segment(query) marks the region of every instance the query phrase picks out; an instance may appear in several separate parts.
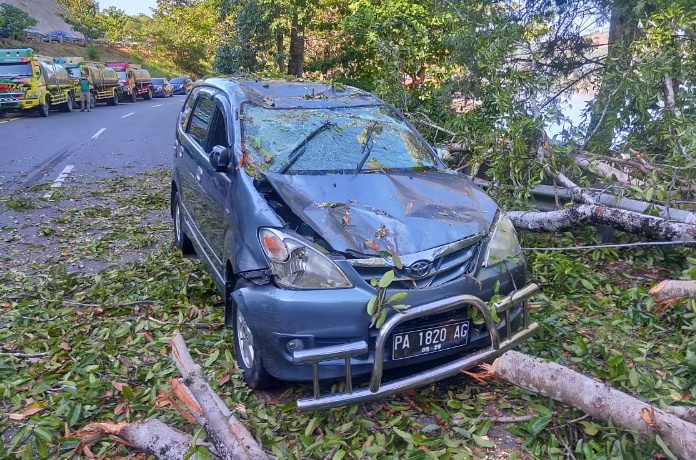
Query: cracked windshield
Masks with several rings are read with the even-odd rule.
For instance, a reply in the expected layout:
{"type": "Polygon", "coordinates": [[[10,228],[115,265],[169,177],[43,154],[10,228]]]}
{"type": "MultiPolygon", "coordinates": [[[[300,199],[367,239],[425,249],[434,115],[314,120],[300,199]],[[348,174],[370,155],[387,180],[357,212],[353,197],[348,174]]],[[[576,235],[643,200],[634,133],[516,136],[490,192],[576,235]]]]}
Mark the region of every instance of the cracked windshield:
{"type": "Polygon", "coordinates": [[[426,168],[438,166],[427,147],[414,133],[392,110],[385,106],[356,107],[332,109],[269,109],[250,104],[244,107],[243,127],[245,147],[256,163],[263,164],[272,172],[353,171],[426,168]]]}

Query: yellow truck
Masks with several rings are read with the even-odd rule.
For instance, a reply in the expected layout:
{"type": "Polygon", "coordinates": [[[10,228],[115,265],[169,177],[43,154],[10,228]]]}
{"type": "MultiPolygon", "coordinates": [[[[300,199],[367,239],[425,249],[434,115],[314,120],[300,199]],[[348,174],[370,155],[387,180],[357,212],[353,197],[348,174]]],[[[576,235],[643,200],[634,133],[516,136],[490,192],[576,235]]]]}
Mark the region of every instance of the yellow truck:
{"type": "Polygon", "coordinates": [[[53,61],[65,67],[73,83],[75,94],[80,94],[79,81],[81,76],[86,76],[90,82],[91,90],[91,95],[90,108],[94,108],[95,104],[104,101],[108,105],[117,105],[123,97],[123,92],[119,82],[119,78],[115,71],[101,63],[86,61],[81,57],[56,57],[53,61]]]}
{"type": "Polygon", "coordinates": [[[52,62],[52,58],[36,55],[30,47],[23,49],[0,49],[0,118],[10,111],[17,112],[37,110],[41,117],[47,117],[50,109],[54,108],[64,112],[72,112],[75,100],[75,92],[67,71],[62,65],[52,62]]]}

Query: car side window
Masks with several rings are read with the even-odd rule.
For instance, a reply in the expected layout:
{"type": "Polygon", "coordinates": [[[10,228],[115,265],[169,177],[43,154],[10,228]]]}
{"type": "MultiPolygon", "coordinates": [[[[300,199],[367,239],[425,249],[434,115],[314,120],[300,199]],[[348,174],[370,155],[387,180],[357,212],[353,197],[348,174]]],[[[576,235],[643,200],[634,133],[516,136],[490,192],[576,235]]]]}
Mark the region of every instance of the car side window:
{"type": "Polygon", "coordinates": [[[180,121],[182,130],[186,130],[190,116],[193,110],[194,104],[199,91],[198,87],[197,89],[192,90],[189,95],[182,109],[181,117],[180,121]]]}
{"type": "Polygon", "coordinates": [[[227,137],[226,126],[224,113],[219,107],[215,107],[215,112],[210,130],[209,140],[207,152],[211,152],[213,148],[218,145],[229,147],[227,137]]]}
{"type": "Polygon", "coordinates": [[[197,142],[205,151],[206,147],[206,141],[215,108],[214,101],[210,100],[208,94],[204,94],[197,98],[191,117],[191,121],[187,131],[196,143],[197,142]]]}

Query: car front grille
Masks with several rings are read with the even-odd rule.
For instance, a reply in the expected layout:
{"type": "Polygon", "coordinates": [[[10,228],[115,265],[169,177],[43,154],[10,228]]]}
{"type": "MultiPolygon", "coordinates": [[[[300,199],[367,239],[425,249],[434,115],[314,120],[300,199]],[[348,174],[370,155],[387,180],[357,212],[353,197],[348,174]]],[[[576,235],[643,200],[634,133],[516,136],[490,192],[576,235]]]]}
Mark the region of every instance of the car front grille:
{"type": "Polygon", "coordinates": [[[478,242],[474,244],[441,254],[432,260],[421,260],[399,269],[389,265],[375,265],[369,266],[361,264],[359,259],[350,261],[353,267],[364,280],[379,279],[389,270],[395,270],[395,279],[391,287],[399,289],[417,289],[441,285],[449,282],[473,271],[478,257],[481,244],[478,242]],[[421,261],[430,265],[429,272],[423,276],[414,276],[414,266],[421,261]]]}

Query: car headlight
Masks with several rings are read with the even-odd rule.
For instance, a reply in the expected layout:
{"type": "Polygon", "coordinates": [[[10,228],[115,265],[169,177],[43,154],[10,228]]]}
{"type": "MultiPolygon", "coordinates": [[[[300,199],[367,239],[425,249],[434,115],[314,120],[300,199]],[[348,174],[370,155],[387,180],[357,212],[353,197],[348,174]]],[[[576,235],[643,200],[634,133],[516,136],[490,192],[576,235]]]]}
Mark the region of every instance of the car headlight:
{"type": "Polygon", "coordinates": [[[328,257],[299,239],[275,229],[263,228],[259,232],[259,239],[276,281],[280,286],[295,289],[325,289],[348,288],[353,286],[336,264],[328,257]]]}
{"type": "Polygon", "coordinates": [[[483,265],[486,267],[499,263],[511,257],[513,257],[521,253],[521,249],[515,229],[508,217],[500,213],[497,221],[493,228],[483,265]]]}

